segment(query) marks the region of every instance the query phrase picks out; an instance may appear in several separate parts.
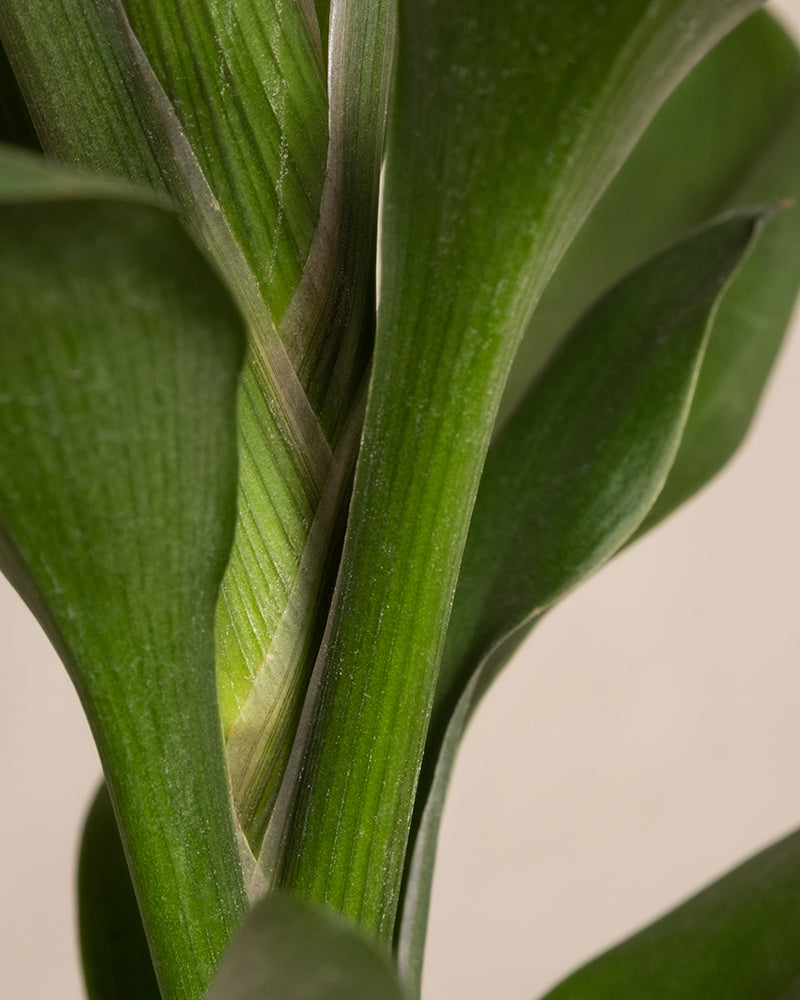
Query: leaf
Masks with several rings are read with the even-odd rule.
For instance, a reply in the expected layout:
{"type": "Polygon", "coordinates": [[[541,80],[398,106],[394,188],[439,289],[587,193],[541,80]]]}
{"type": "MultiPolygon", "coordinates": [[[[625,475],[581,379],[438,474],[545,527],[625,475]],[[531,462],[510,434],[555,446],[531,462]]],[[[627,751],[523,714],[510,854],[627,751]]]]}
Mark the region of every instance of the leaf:
{"type": "Polygon", "coordinates": [[[188,5],[172,0],[124,0],[130,24],[180,122],[201,169],[246,258],[276,323],[280,320],[299,281],[317,222],[325,172],[327,137],[327,99],[320,45],[298,2],[265,4],[247,0],[224,4],[201,0],[188,5]]]}
{"type": "MultiPolygon", "coordinates": [[[[533,320],[542,314],[546,342],[559,316],[563,322],[600,284],[646,248],[667,236],[672,226],[693,218],[705,205],[771,203],[799,194],[800,112],[798,53],[783,31],[763,15],[755,15],[708,56],[666,104],[598,206],[554,277],[555,294],[545,297],[533,320]],[[702,179],[675,151],[690,150],[705,164],[702,179]],[[666,193],[653,199],[653,188],[666,193]]],[[[658,499],[634,537],[641,535],[710,477],[738,445],[751,417],[786,327],[800,281],[800,262],[795,251],[800,237],[800,214],[791,208],[774,217],[735,276],[718,306],[677,456],[658,499]]],[[[499,587],[483,607],[477,595],[462,616],[468,627],[452,628],[437,687],[416,816],[417,838],[411,854],[400,948],[411,979],[418,981],[439,821],[449,776],[464,727],[486,689],[525,637],[527,626],[514,632],[513,624],[547,603],[542,594],[524,585],[528,548],[514,542],[510,526],[505,556],[520,589],[499,587]],[[476,624],[485,622],[484,642],[476,638],[476,624]],[[511,606],[503,607],[503,593],[511,597],[511,606]]],[[[455,608],[474,586],[476,595],[489,591],[481,558],[464,559],[455,608]]],[[[497,490],[496,522],[502,531],[509,518],[504,487],[497,490]]],[[[509,448],[507,474],[509,482],[518,475],[519,461],[509,448]]],[[[487,565],[499,558],[486,542],[487,565]]],[[[489,467],[496,461],[490,449],[489,467]]]]}
{"type": "Polygon", "coordinates": [[[398,949],[404,977],[418,988],[437,831],[446,788],[458,744],[475,704],[515,643],[514,637],[567,591],[607,561],[638,527],[661,489],[678,449],[716,306],[725,285],[761,226],[759,213],[743,213],[725,219],[690,236],[639,269],[601,299],[562,343],[490,450],[472,518],[435,696],[425,760],[420,778],[415,828],[398,949]]]}
{"type": "Polygon", "coordinates": [[[513,363],[500,412],[501,423],[510,414],[546,356],[592,303],[627,273],[691,229],[724,212],[750,203],[781,200],[787,193],[761,192],[742,199],[736,196],[743,180],[766,151],[794,102],[800,74],[797,47],[782,28],[762,10],[753,15],[721,41],[682,82],[660,110],[580,230],[553,275],[535,311],[513,363]]]}
{"type": "Polygon", "coordinates": [[[78,911],[81,954],[88,1000],[162,1000],[155,975],[110,798],[104,783],[97,792],[86,819],[81,844],[78,871],[78,911]]]}
{"type": "Polygon", "coordinates": [[[244,344],[243,324],[224,287],[172,213],[141,198],[107,197],[29,198],[0,204],[0,265],[2,304],[0,395],[0,513],[3,525],[3,557],[20,587],[62,656],[90,719],[123,835],[164,999],[197,1000],[247,905],[234,837],[215,689],[213,631],[217,591],[232,540],[235,511],[235,397],[244,344]]]}
{"type": "Polygon", "coordinates": [[[660,496],[636,536],[644,534],[704,486],[728,462],[746,437],[789,325],[800,287],[800,210],[797,206],[800,194],[800,79],[795,96],[782,122],[751,171],[737,187],[732,200],[745,204],[759,199],[784,200],[785,209],[774,220],[722,302],[701,373],[680,450],[660,496]]]}
{"type": "Polygon", "coordinates": [[[543,1],[533,4],[408,0],[400,5],[398,68],[386,170],[380,310],[368,406],[337,590],[317,666],[293,773],[304,775],[286,842],[282,879],[290,889],[347,913],[388,940],[392,935],[414,795],[435,681],[469,518],[501,391],[521,331],[557,260],[660,102],[704,51],[755,7],[755,3],[632,3],[623,0],[597,5],[543,1]]]}
{"type": "Polygon", "coordinates": [[[329,74],[330,138],[320,221],[300,285],[281,324],[283,331],[302,331],[309,341],[296,356],[300,376],[333,452],[326,459],[299,467],[314,483],[304,496],[292,491],[292,481],[277,463],[274,475],[265,461],[261,410],[247,383],[242,415],[243,434],[240,515],[232,560],[224,581],[218,623],[218,672],[232,783],[241,825],[252,848],[258,855],[292,745],[333,586],[364,408],[366,369],[374,327],[376,237],[379,179],[394,40],[394,4],[358,0],[336,5],[330,28],[331,66],[329,74]]]}
{"type": "Polygon", "coordinates": [[[334,500],[352,463],[353,429],[361,419],[364,377],[374,328],[374,283],[378,182],[393,44],[393,6],[385,3],[339,3],[329,37],[334,53],[327,95],[318,29],[310,3],[259,4],[244,0],[231,4],[127,3],[132,26],[119,0],[11,1],[0,14],[0,30],[17,59],[17,70],[49,153],[62,160],[169,191],[190,230],[215,259],[247,319],[251,349],[239,399],[241,468],[236,537],[219,607],[217,655],[220,705],[241,821],[250,845],[242,843],[244,862],[252,867],[290,747],[319,636],[317,609],[327,601],[341,535],[334,500]]]}
{"type": "Polygon", "coordinates": [[[646,996],[650,1000],[794,1000],[800,976],[800,836],[794,833],[738,867],[641,932],[589,963],[547,994],[547,1000],[636,1000],[646,996]]]}
{"type": "Polygon", "coordinates": [[[389,1000],[402,1000],[403,992],[385,954],[377,949],[359,928],[332,911],[320,908],[281,893],[267,895],[249,914],[224,959],[206,1000],[389,1000]]]}
{"type": "Polygon", "coordinates": [[[0,142],[17,145],[33,150],[39,150],[39,145],[35,130],[4,48],[0,44],[0,142]]]}

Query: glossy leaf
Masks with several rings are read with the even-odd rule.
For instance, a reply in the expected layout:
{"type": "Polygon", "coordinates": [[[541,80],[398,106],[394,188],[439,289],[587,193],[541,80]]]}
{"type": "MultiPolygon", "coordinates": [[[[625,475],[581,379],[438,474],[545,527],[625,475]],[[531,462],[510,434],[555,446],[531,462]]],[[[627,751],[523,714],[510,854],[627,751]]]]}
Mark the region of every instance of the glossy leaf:
{"type": "Polygon", "coordinates": [[[526,320],[561,253],[660,102],[701,54],[757,5],[749,2],[604,3],[553,2],[485,4],[408,0],[400,5],[398,69],[386,171],[380,311],[370,393],[341,572],[307,715],[308,736],[296,759],[303,780],[288,841],[284,881],[297,892],[341,909],[388,939],[392,933],[416,783],[434,685],[469,518],[503,383],[526,320]]]}
{"type": "Polygon", "coordinates": [[[96,739],[132,869],[159,980],[166,1000],[197,1000],[245,909],[245,894],[235,844],[215,688],[213,632],[216,595],[232,539],[235,511],[235,397],[244,344],[243,324],[224,287],[172,213],[137,197],[85,196],[15,199],[0,206],[0,280],[3,314],[0,389],[0,497],[4,564],[53,640],[78,690],[96,739]]]}
{"type": "Polygon", "coordinates": [[[94,798],[85,822],[81,843],[78,871],[78,917],[82,964],[88,1000],[162,1000],[155,975],[112,805],[104,783],[94,798]]]}
{"type": "Polygon", "coordinates": [[[732,216],[685,239],[632,274],[596,304],[556,352],[490,450],[473,513],[441,667],[419,788],[414,839],[398,948],[406,978],[418,985],[436,836],[444,792],[460,738],[473,707],[500,662],[498,652],[569,589],[602,565],[635,531],[659,494],[676,454],[687,417],[714,310],[727,280],[749,247],[760,222],[758,214],[732,216]]]}
{"type": "Polygon", "coordinates": [[[743,864],[638,934],[588,964],[547,994],[547,1000],[696,1000],[795,1000],[800,982],[800,834],[794,833],[743,864]]]}
{"type": "Polygon", "coordinates": [[[270,894],[258,903],[246,919],[224,959],[206,1000],[382,1000],[402,1000],[403,992],[386,955],[375,947],[362,930],[332,911],[320,908],[283,894],[270,894]]]}

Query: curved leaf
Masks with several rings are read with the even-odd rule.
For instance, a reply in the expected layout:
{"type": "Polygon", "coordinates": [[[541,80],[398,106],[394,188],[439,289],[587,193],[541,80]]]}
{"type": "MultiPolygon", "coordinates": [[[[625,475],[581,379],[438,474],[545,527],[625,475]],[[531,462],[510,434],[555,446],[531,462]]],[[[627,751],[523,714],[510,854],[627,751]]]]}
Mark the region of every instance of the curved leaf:
{"type": "Polygon", "coordinates": [[[3,313],[0,389],[0,501],[4,561],[55,644],[77,688],[95,736],[129,858],[159,980],[166,1000],[197,1000],[247,905],[234,837],[215,687],[213,629],[217,591],[231,543],[235,513],[235,398],[244,345],[243,323],[224,287],[171,212],[135,199],[78,196],[0,203],[0,291],[3,313]]]}
{"type": "Polygon", "coordinates": [[[739,199],[736,192],[782,126],[794,100],[800,74],[800,56],[794,42],[772,18],[762,11],[754,14],[719,43],[682,82],[660,110],[587,219],[555,271],[531,319],[509,375],[499,419],[505,421],[547,354],[596,299],[642,262],[690,230],[725,211],[749,204],[781,200],[787,193],[765,192],[739,199]]]}
{"type": "Polygon", "coordinates": [[[795,1000],[800,979],[800,833],[794,833],[746,862],[649,927],[585,966],[547,994],[547,1000],[695,1000],[795,1000]]]}
{"type": "Polygon", "coordinates": [[[601,5],[549,0],[534,3],[406,0],[400,6],[398,69],[386,171],[380,311],[371,386],[341,571],[307,716],[309,736],[296,755],[303,782],[289,835],[284,881],[299,893],[337,907],[388,938],[392,935],[416,783],[434,686],[469,518],[502,387],[525,322],[561,253],[660,102],[702,53],[758,5],[754,2],[612,0],[601,5]]]}
{"type": "Polygon", "coordinates": [[[86,818],[81,843],[78,870],[78,914],[81,955],[88,1000],[162,1000],[155,975],[124,852],[107,788],[104,783],[97,792],[86,818]]]}
{"type": "Polygon", "coordinates": [[[437,828],[446,785],[457,746],[475,702],[500,663],[498,652],[563,594],[605,562],[634,532],[658,495],[674,459],[686,421],[713,314],[724,285],[750,245],[759,224],[759,214],[734,215],[691,236],[642,267],[602,298],[562,343],[490,450],[474,509],[437,686],[419,790],[410,872],[398,947],[405,976],[418,983],[437,828]]]}
{"type": "Polygon", "coordinates": [[[223,961],[206,1000],[390,1000],[403,1000],[403,992],[388,959],[358,928],[337,914],[283,894],[270,894],[258,903],[245,920],[223,961]]]}

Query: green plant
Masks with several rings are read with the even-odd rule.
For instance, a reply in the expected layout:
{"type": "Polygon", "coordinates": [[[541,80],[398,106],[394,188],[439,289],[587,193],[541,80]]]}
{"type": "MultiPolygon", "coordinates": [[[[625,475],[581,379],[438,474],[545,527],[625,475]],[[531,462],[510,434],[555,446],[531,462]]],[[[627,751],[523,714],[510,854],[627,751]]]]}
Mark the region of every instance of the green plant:
{"type": "MultiPolygon", "coordinates": [[[[2,138],[27,150],[4,148],[0,162],[3,369],[0,373],[0,562],[60,652],[86,708],[107,776],[84,829],[79,891],[83,959],[90,997],[394,997],[418,987],[438,820],[456,747],[476,703],[532,625],[567,592],[700,488],[738,447],[763,389],[800,283],[799,215],[786,207],[799,187],[800,61],[794,46],[753,0],[479,3],[367,0],[179,4],[170,0],[4,0],[2,138]],[[376,312],[379,180],[387,123],[379,308],[376,312]]],[[[794,836],[555,990],[553,997],[788,997],[798,970],[800,841],[794,836]]]]}

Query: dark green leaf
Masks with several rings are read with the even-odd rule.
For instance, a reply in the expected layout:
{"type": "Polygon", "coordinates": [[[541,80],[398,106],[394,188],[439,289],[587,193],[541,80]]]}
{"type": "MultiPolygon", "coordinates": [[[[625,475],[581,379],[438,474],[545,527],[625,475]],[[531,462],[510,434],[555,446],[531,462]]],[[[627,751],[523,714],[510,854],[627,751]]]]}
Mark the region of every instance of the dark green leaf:
{"type": "Polygon", "coordinates": [[[33,124],[4,48],[0,43],[0,142],[21,146],[33,150],[39,150],[39,144],[33,124]]]}
{"type": "Polygon", "coordinates": [[[437,827],[446,785],[458,742],[475,703],[513,642],[510,637],[541,615],[553,602],[606,561],[634,532],[656,499],[674,459],[686,421],[715,306],[730,275],[748,248],[759,225],[759,214],[747,213],[730,217],[687,238],[635,272],[601,299],[563,342],[491,447],[474,509],[437,686],[418,797],[415,838],[399,950],[408,978],[418,982],[437,827]]]}
{"type": "Polygon", "coordinates": [[[224,959],[206,1000],[402,1000],[403,992],[385,953],[379,951],[360,929],[334,912],[282,894],[271,894],[258,903],[246,919],[224,959]]]}
{"type": "Polygon", "coordinates": [[[86,819],[81,843],[78,872],[78,911],[81,954],[88,1000],[162,1000],[156,979],[112,805],[104,783],[94,799],[86,819]]]}
{"type": "Polygon", "coordinates": [[[800,976],[800,833],[795,833],[743,864],[649,927],[584,967],[547,994],[547,1000],[747,1000],[796,1000],[800,976]]]}
{"type": "Polygon", "coordinates": [[[297,758],[304,777],[288,839],[286,882],[301,893],[341,909],[387,938],[392,935],[414,795],[436,675],[473,501],[503,384],[526,320],[559,257],[657,107],[692,64],[757,3],[686,0],[652,3],[613,0],[600,5],[550,0],[535,3],[407,0],[400,5],[398,69],[386,171],[381,302],[370,395],[338,588],[318,665],[319,686],[308,705],[308,737],[297,758]]]}
{"type": "Polygon", "coordinates": [[[244,344],[243,324],[223,285],[172,214],[141,199],[83,197],[16,200],[0,205],[0,291],[2,307],[0,390],[0,501],[5,557],[14,580],[50,634],[78,690],[94,732],[130,862],[165,1000],[195,1000],[203,992],[246,904],[236,849],[216,698],[213,633],[217,591],[231,543],[235,514],[235,397],[244,344]]]}
{"type": "Polygon", "coordinates": [[[786,114],[748,176],[738,186],[732,198],[740,204],[786,199],[785,208],[773,221],[720,304],[678,455],[660,497],[637,534],[645,533],[705,485],[731,458],[746,436],[788,327],[800,285],[800,82],[786,114]]]}
{"type": "MultiPolygon", "coordinates": [[[[800,76],[800,57],[793,42],[768,14],[758,12],[733,31],[689,74],[663,106],[586,221],[554,273],[531,320],[512,367],[501,410],[501,421],[510,413],[548,352],[595,300],[631,270],[689,230],[724,211],[751,203],[734,195],[772,141],[794,102],[800,76]]],[[[787,193],[761,192],[754,201],[780,200],[787,193]]]]}

